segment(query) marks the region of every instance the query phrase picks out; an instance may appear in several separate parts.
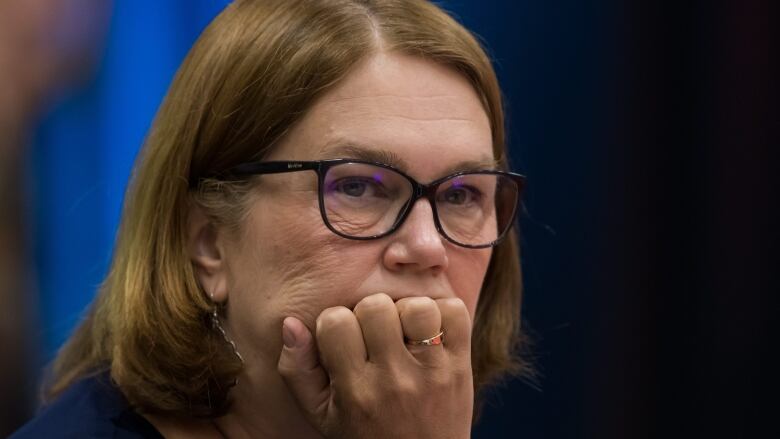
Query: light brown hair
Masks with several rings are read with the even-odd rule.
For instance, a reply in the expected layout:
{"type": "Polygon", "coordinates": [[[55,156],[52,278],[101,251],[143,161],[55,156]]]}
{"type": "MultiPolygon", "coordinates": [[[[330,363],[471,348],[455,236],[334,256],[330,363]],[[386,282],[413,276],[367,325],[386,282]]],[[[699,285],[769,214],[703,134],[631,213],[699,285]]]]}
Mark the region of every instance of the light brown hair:
{"type": "MultiPolygon", "coordinates": [[[[439,8],[424,0],[238,0],[227,7],[204,31],[181,66],[162,105],[136,164],[126,198],[111,269],[85,319],[60,352],[53,367],[48,397],[54,397],[82,376],[109,370],[130,402],[141,411],[191,416],[215,416],[227,410],[228,391],[242,367],[220,334],[209,326],[210,302],[198,284],[187,251],[187,213],[193,202],[202,208],[214,223],[222,227],[240,228],[251,182],[223,182],[208,178],[243,162],[262,159],[308,109],[319,96],[341,80],[360,61],[381,49],[423,57],[454,69],[468,79],[480,96],[491,124],[495,159],[506,169],[504,118],[500,90],[489,59],[474,37],[439,8]]],[[[517,238],[513,232],[493,253],[475,316],[472,355],[476,391],[508,372],[524,373],[528,367],[516,354],[521,338],[520,323],[521,281],[517,238]]]]}

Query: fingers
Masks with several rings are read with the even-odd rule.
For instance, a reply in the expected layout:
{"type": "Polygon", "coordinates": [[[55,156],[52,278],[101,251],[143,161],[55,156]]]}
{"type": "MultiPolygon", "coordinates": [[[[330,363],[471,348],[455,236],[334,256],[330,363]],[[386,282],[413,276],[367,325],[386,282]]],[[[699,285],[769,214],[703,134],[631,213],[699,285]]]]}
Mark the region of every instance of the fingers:
{"type": "Polygon", "coordinates": [[[411,340],[421,340],[430,338],[438,334],[442,327],[441,316],[439,309],[435,301],[428,297],[407,297],[399,300],[396,304],[404,336],[411,340]]]}
{"type": "MultiPolygon", "coordinates": [[[[434,300],[428,297],[409,297],[399,300],[396,304],[404,335],[407,340],[419,341],[429,339],[439,334],[442,329],[442,323],[441,314],[437,304],[434,300]]],[[[431,345],[433,346],[407,344],[406,349],[419,360],[427,363],[437,361],[444,354],[443,346],[431,345]]]]}
{"type": "Polygon", "coordinates": [[[401,299],[396,304],[387,294],[375,294],[360,301],[352,312],[344,306],[325,309],[317,319],[314,334],[297,318],[289,317],[284,320],[282,331],[284,345],[278,363],[278,370],[306,417],[316,426],[330,425],[333,417],[339,412],[331,410],[334,399],[341,395],[341,404],[356,404],[359,409],[355,413],[376,408],[369,402],[389,400],[406,395],[410,405],[436,395],[448,394],[442,404],[457,400],[471,400],[471,396],[453,398],[449,393],[453,388],[459,392],[471,391],[470,358],[471,317],[463,301],[456,298],[435,300],[428,297],[413,297],[401,299]],[[440,330],[444,331],[443,344],[430,346],[409,346],[404,343],[404,334],[413,341],[434,337],[440,330]],[[412,396],[398,391],[422,388],[412,396]],[[468,380],[458,381],[457,376],[467,376],[468,380]]]}
{"type": "Polygon", "coordinates": [[[346,378],[357,371],[361,370],[366,361],[367,355],[360,324],[352,311],[342,306],[324,309],[316,320],[316,340],[322,363],[326,370],[333,379],[346,378]]]}
{"type": "Polygon", "coordinates": [[[288,317],[283,321],[282,336],[284,345],[278,363],[277,368],[284,381],[305,413],[316,418],[323,414],[316,413],[330,397],[329,379],[319,360],[317,349],[311,333],[301,321],[293,317],[288,317]]]}
{"type": "Polygon", "coordinates": [[[406,355],[403,339],[403,333],[395,303],[388,295],[380,293],[363,298],[355,307],[354,314],[359,322],[365,343],[368,359],[372,361],[384,361],[394,357],[401,357],[406,355]]]}
{"type": "Polygon", "coordinates": [[[375,294],[360,301],[354,311],[362,331],[368,358],[375,361],[386,361],[393,358],[408,358],[405,354],[412,353],[414,357],[425,362],[441,359],[442,347],[459,355],[470,356],[471,317],[463,301],[458,298],[439,299],[435,300],[428,297],[410,297],[401,299],[395,304],[387,294],[375,294]],[[423,340],[436,336],[440,331],[444,331],[443,346],[412,346],[403,344],[403,337],[413,340],[423,340]]]}
{"type": "Polygon", "coordinates": [[[437,299],[436,303],[441,314],[442,329],[444,330],[443,343],[446,349],[456,355],[463,355],[470,356],[471,334],[471,318],[464,302],[458,298],[447,298],[445,299],[437,299]]]}

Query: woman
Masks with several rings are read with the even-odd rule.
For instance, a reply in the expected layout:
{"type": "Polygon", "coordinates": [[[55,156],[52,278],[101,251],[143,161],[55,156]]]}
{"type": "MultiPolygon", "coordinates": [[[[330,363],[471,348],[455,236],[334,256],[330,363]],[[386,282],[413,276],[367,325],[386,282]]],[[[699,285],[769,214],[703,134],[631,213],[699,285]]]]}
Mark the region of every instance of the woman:
{"type": "Polygon", "coordinates": [[[110,273],[87,317],[56,359],[48,395],[54,401],[16,437],[34,437],[51,430],[76,437],[388,437],[460,438],[470,435],[475,392],[505,373],[525,370],[513,353],[519,333],[520,276],[516,240],[511,228],[524,179],[507,171],[500,92],[488,58],[470,34],[433,4],[418,0],[239,0],[230,5],[204,32],[181,67],[162,106],[133,174],[110,273]]]}

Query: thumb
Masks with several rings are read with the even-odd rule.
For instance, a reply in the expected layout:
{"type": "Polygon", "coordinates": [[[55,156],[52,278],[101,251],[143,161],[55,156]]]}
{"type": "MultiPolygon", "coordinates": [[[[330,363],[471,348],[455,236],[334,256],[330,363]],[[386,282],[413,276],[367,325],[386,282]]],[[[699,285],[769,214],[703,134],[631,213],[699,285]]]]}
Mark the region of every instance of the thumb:
{"type": "Polygon", "coordinates": [[[330,397],[330,379],[320,363],[317,349],[310,331],[300,320],[294,317],[288,317],[283,320],[282,335],[284,345],[282,349],[277,368],[280,374],[306,416],[315,425],[319,425],[326,415],[327,403],[330,397]]]}

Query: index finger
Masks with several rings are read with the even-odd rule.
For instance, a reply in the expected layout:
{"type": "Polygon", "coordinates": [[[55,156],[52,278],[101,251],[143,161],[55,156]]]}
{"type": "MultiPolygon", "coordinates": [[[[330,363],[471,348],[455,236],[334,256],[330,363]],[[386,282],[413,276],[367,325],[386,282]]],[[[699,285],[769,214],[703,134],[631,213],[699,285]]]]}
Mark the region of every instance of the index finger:
{"type": "Polygon", "coordinates": [[[354,313],[345,307],[339,306],[323,310],[316,320],[316,342],[323,365],[331,377],[339,376],[348,376],[361,368],[367,358],[366,350],[360,327],[354,313]]]}

